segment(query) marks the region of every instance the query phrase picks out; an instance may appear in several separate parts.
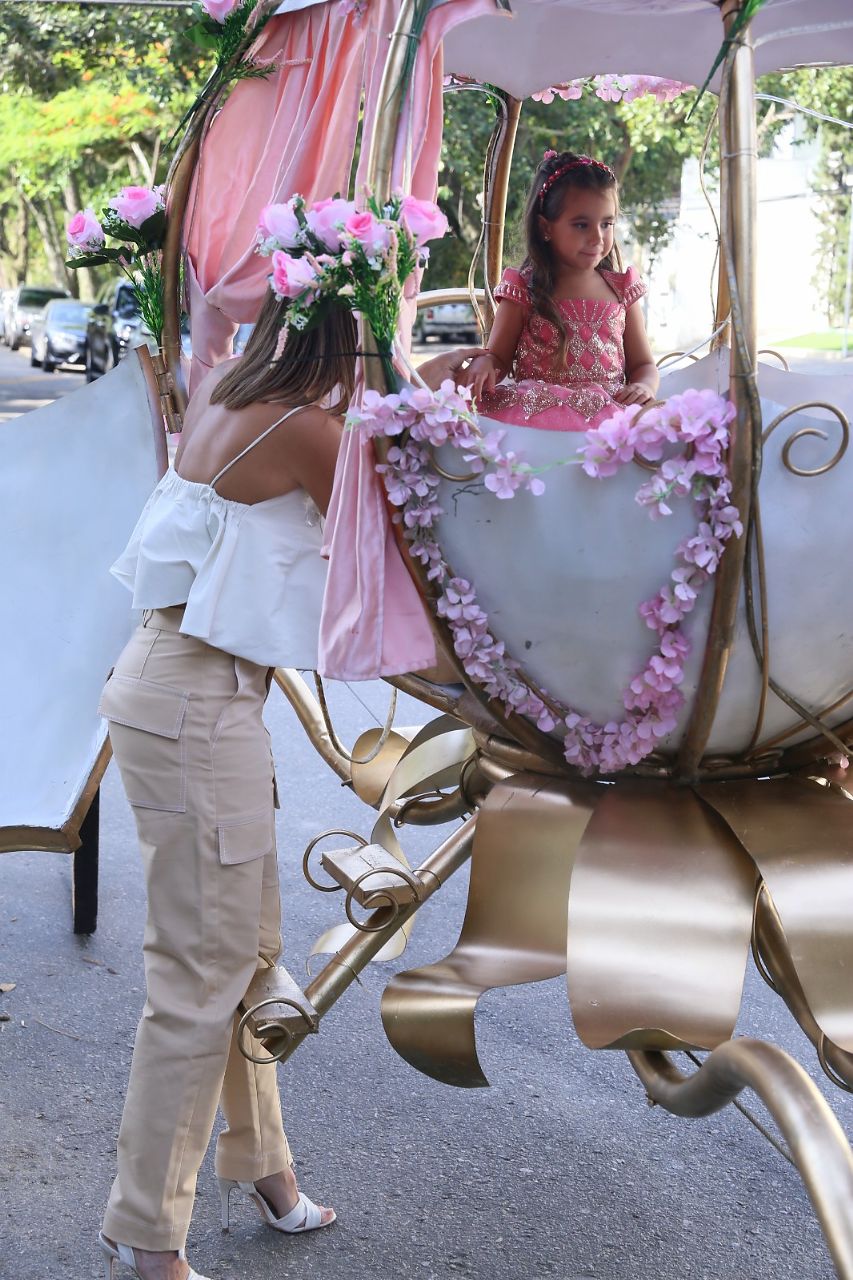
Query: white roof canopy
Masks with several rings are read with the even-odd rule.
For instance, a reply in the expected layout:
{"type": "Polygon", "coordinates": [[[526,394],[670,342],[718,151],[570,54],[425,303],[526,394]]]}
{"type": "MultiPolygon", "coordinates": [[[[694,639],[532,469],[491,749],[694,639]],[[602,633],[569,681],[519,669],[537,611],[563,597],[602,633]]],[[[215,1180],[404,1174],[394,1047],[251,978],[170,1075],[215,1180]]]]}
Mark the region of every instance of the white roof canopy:
{"type": "MultiPolygon", "coordinates": [[[[500,11],[458,24],[445,39],[445,71],[497,85],[519,99],[548,86],[590,75],[612,73],[655,75],[697,85],[703,83],[724,37],[719,9],[714,0],[511,0],[512,12],[500,11]]],[[[846,65],[853,63],[853,0],[769,0],[752,22],[757,74],[816,64],[846,65]]]]}

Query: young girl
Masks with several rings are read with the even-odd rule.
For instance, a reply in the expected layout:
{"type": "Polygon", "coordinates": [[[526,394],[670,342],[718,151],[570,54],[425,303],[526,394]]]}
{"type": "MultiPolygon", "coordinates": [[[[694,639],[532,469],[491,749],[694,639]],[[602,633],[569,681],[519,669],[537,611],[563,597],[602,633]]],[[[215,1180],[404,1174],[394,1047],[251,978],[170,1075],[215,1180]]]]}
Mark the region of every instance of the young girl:
{"type": "Polygon", "coordinates": [[[608,166],[585,155],[548,151],[539,166],[525,210],[527,256],[520,270],[506,269],[494,295],[500,300],[486,349],[470,363],[465,381],[472,387],[479,411],[502,422],[551,430],[584,431],[607,419],[616,404],[644,404],[654,399],[659,379],[645,332],[641,310],[634,305],[647,290],[632,266],[625,272],[613,237],[618,208],[617,178],[608,166]]]}

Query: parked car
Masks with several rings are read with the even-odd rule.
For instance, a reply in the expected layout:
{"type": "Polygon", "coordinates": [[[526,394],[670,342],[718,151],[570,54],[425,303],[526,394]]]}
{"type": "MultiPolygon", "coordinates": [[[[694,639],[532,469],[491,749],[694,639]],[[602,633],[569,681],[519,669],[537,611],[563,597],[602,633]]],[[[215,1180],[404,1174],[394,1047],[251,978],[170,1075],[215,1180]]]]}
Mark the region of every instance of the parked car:
{"type": "Polygon", "coordinates": [[[31,353],[30,362],[32,366],[41,366],[45,372],[53,372],[59,364],[69,364],[84,368],[86,341],[86,329],[90,305],[76,300],[63,298],[50,301],[43,312],[34,317],[31,327],[31,353]]]}
{"type": "Polygon", "coordinates": [[[35,317],[40,314],[51,300],[70,296],[67,290],[46,286],[22,285],[14,291],[5,308],[4,323],[4,341],[13,350],[17,350],[21,345],[30,343],[31,326],[35,317]]]}
{"type": "Polygon", "coordinates": [[[128,281],[117,281],[105,287],[89,314],[86,333],[85,362],[86,381],[90,382],[113,368],[132,347],[147,345],[152,352],[157,349],[153,336],[143,323],[134,291],[128,281]]]}
{"type": "Polygon", "coordinates": [[[440,341],[452,341],[470,343],[480,343],[480,332],[473,307],[467,302],[433,304],[419,311],[413,330],[414,340],[423,342],[435,336],[440,341]]]}

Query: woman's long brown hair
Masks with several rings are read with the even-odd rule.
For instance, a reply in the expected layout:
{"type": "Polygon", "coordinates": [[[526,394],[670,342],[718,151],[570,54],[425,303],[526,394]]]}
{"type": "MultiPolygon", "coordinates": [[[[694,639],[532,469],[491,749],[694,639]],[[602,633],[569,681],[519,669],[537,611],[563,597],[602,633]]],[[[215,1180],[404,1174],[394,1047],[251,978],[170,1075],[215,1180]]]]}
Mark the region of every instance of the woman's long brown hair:
{"type": "MultiPolygon", "coordinates": [[[[575,153],[563,152],[543,160],[538,168],[525,206],[524,223],[527,255],[522,267],[529,276],[529,288],[533,309],[556,328],[560,336],[559,363],[564,363],[566,358],[567,330],[559,309],[553,299],[555,284],[552,254],[539,223],[540,215],[553,222],[559,215],[568,190],[583,190],[613,194],[616,203],[615,214],[619,212],[618,184],[614,175],[603,167],[587,163],[576,164],[554,181],[540,202],[540,194],[544,183],[560,169],[580,159],[575,153]]],[[[613,249],[596,268],[622,272],[623,266],[620,251],[614,241],[613,249]]]]}
{"type": "Polygon", "coordinates": [[[312,328],[302,331],[290,328],[281,356],[276,358],[284,305],[270,291],[264,303],[243,355],[215,386],[210,398],[212,403],[223,403],[227,409],[236,410],[257,402],[281,401],[287,404],[305,404],[321,402],[338,390],[337,401],[327,408],[331,414],[341,413],[349,404],[354,391],[357,336],[355,320],[351,312],[333,304],[312,328]]]}

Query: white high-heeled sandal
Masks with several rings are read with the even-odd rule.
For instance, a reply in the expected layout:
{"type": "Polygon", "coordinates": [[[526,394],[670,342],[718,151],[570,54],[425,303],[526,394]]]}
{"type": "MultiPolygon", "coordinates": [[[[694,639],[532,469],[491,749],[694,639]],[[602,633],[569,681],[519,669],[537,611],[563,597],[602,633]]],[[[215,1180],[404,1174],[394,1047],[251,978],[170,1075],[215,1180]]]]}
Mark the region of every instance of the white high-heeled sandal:
{"type": "MultiPolygon", "coordinates": [[[[114,1266],[118,1263],[128,1268],[141,1280],[140,1274],[137,1268],[133,1248],[117,1242],[115,1246],[109,1243],[102,1233],[99,1233],[98,1240],[99,1245],[104,1254],[105,1274],[105,1280],[114,1280],[114,1266]]],[[[186,1280],[209,1280],[202,1276],[190,1267],[186,1280]]],[[[184,1249],[178,1251],[178,1260],[187,1261],[184,1249]]]]}
{"type": "Polygon", "coordinates": [[[331,1210],[331,1217],[324,1221],[322,1217],[322,1209],[303,1193],[299,1192],[297,1202],[294,1208],[280,1218],[276,1218],[274,1213],[266,1199],[252,1182],[233,1180],[219,1177],[217,1180],[219,1185],[222,1210],[222,1230],[228,1232],[230,1225],[230,1196],[235,1187],[247,1195],[255,1204],[265,1222],[273,1229],[290,1234],[302,1233],[331,1225],[336,1219],[335,1213],[331,1210]]]}

